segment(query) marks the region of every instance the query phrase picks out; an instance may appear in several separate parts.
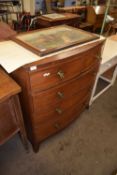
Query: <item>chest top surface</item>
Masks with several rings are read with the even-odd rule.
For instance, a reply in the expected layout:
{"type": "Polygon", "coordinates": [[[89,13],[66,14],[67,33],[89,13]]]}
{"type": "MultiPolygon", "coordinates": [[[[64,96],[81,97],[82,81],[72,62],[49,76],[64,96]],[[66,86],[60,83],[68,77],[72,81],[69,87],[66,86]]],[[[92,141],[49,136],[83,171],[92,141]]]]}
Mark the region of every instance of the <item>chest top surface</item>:
{"type": "Polygon", "coordinates": [[[41,65],[46,63],[47,64],[51,62],[62,60],[67,57],[71,55],[75,55],[87,50],[88,48],[93,47],[98,44],[101,43],[104,38],[98,36],[69,26],[63,25],[64,26],[53,27],[46,29],[38,30],[18,35],[11,40],[0,42],[0,63],[3,68],[9,73],[10,73],[19,68],[23,66],[25,66],[25,68],[35,65],[41,65]]]}

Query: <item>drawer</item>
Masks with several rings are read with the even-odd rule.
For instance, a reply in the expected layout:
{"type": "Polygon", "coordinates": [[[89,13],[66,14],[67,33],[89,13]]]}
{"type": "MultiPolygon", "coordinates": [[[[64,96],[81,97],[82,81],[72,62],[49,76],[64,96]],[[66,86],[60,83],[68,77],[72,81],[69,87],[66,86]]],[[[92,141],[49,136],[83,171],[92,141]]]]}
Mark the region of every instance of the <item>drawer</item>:
{"type": "Polygon", "coordinates": [[[55,64],[55,66],[52,66],[47,69],[42,68],[44,69],[43,70],[34,72],[30,74],[30,79],[31,87],[32,91],[41,91],[47,89],[67,80],[71,79],[77,76],[91,68],[95,63],[99,63],[99,60],[97,56],[96,56],[99,51],[99,49],[100,48],[96,47],[84,53],[80,54],[80,56],[78,55],[73,56],[68,59],[69,61],[62,63],[55,64]]]}
{"type": "Polygon", "coordinates": [[[54,107],[58,104],[63,103],[67,101],[67,99],[72,98],[73,95],[75,95],[74,101],[76,97],[77,99],[78,92],[80,92],[80,94],[84,92],[84,89],[86,92],[88,88],[88,90],[93,87],[92,86],[94,82],[94,77],[95,79],[96,73],[95,75],[96,68],[94,69],[93,67],[93,70],[82,75],[82,76],[72,80],[68,82],[54,88],[52,88],[48,90],[41,93],[34,93],[33,97],[34,111],[35,112],[39,111],[39,113],[42,113],[44,111],[48,111],[49,109],[54,107]]]}
{"type": "Polygon", "coordinates": [[[49,121],[45,123],[41,124],[40,124],[36,126],[35,125],[34,132],[36,141],[41,141],[47,138],[53,134],[54,134],[63,129],[79,116],[82,111],[83,111],[86,106],[86,100],[87,102],[86,97],[85,99],[81,104],[74,106],[70,107],[72,108],[68,110],[65,114],[58,118],[56,119],[55,117],[51,122],[49,121]]]}
{"type": "Polygon", "coordinates": [[[0,144],[1,144],[17,131],[18,131],[18,127],[16,123],[16,119],[15,112],[13,109],[13,107],[11,103],[10,99],[4,102],[0,103],[0,144]]]}
{"type": "Polygon", "coordinates": [[[39,124],[37,123],[43,123],[47,121],[50,121],[56,118],[60,117],[66,113],[66,111],[70,111],[68,110],[72,107],[70,106],[75,106],[81,103],[83,99],[84,99],[88,96],[90,96],[91,91],[89,87],[88,89],[84,89],[78,93],[71,97],[58,103],[54,104],[51,106],[44,106],[42,110],[41,108],[40,111],[38,111],[34,112],[33,119],[33,123],[35,126],[39,124]]]}

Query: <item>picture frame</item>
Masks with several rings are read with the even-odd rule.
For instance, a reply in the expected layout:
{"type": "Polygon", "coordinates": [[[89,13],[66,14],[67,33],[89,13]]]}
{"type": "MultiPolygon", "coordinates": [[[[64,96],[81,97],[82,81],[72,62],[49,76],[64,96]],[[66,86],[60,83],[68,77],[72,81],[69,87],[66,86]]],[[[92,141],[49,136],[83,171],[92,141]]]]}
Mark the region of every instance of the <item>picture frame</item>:
{"type": "Polygon", "coordinates": [[[60,25],[62,26],[57,26],[44,29],[37,30],[22,34],[17,35],[13,40],[14,40],[18,43],[37,54],[37,55],[42,56],[70,47],[88,42],[99,38],[99,36],[82,30],[70,26],[64,25],[60,25]]]}

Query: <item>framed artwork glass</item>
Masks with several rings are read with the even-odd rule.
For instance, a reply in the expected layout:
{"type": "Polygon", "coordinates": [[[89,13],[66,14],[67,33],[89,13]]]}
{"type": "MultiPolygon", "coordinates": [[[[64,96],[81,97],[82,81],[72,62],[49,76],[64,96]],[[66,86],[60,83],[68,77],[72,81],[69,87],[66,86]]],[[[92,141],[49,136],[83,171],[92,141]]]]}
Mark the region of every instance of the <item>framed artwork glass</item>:
{"type": "Polygon", "coordinates": [[[60,25],[62,26],[57,26],[44,29],[30,32],[23,34],[18,35],[15,37],[15,41],[39,55],[41,56],[64,49],[70,47],[80,44],[88,42],[99,38],[99,36],[82,30],[72,27],[65,25],[60,25]]]}
{"type": "Polygon", "coordinates": [[[45,18],[46,18],[54,20],[63,18],[67,17],[65,15],[57,13],[53,13],[51,14],[47,14],[42,16],[45,18]]]}

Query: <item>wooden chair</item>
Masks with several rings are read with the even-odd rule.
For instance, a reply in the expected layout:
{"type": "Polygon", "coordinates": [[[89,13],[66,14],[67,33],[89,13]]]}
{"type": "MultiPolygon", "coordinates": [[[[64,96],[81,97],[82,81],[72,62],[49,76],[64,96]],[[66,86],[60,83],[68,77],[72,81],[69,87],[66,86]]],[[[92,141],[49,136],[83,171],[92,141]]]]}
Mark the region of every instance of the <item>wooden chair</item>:
{"type": "Polygon", "coordinates": [[[107,36],[112,34],[116,34],[117,32],[117,22],[109,24],[109,26],[106,34],[107,36]]]}
{"type": "Polygon", "coordinates": [[[97,30],[95,29],[101,28],[103,22],[105,11],[105,6],[101,5],[103,6],[88,6],[87,9],[87,19],[86,19],[88,23],[93,25],[93,32],[97,30]]]}
{"type": "Polygon", "coordinates": [[[105,10],[105,6],[101,5],[102,6],[87,6],[86,18],[86,22],[81,23],[81,26],[80,24],[79,28],[84,29],[84,30],[88,28],[92,30],[94,32],[97,30],[95,29],[101,28],[104,16],[105,10]]]}
{"type": "Polygon", "coordinates": [[[28,31],[30,27],[32,17],[29,12],[21,12],[23,13],[19,13],[18,20],[16,21],[17,20],[13,21],[14,30],[18,31],[19,32],[24,31],[28,31]]]}

